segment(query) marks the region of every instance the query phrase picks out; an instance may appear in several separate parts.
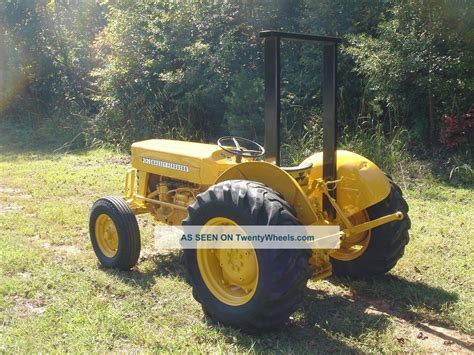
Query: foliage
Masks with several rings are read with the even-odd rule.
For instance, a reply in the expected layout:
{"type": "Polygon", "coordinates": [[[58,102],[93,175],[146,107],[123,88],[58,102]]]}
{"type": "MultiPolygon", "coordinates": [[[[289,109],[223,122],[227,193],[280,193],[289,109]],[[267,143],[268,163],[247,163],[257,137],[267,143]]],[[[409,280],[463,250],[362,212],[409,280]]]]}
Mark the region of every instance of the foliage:
{"type": "Polygon", "coordinates": [[[401,165],[408,160],[409,155],[407,149],[409,138],[407,130],[399,127],[393,128],[391,132],[386,133],[381,122],[367,122],[365,121],[360,123],[357,130],[351,134],[343,133],[341,144],[344,149],[355,152],[370,159],[380,167],[384,171],[391,174],[399,170],[401,165]]]}
{"type": "Polygon", "coordinates": [[[348,35],[350,44],[344,51],[353,56],[356,63],[355,71],[365,79],[367,87],[367,99],[370,105],[380,111],[390,122],[390,126],[399,125],[414,129],[419,137],[432,144],[436,144],[440,125],[440,118],[445,114],[455,114],[467,110],[474,101],[474,85],[471,79],[474,75],[474,44],[471,30],[474,25],[474,5],[473,1],[457,0],[453,1],[437,0],[405,0],[393,4],[386,19],[379,24],[376,35],[348,35]]]}
{"type": "Polygon", "coordinates": [[[109,5],[107,18],[108,26],[99,36],[95,44],[100,64],[93,72],[100,90],[94,99],[102,106],[93,128],[98,130],[98,136],[104,136],[121,144],[127,144],[134,139],[184,129],[187,133],[205,130],[220,124],[218,120],[222,111],[222,103],[217,99],[223,88],[222,80],[215,80],[217,61],[215,50],[211,44],[203,42],[198,29],[194,35],[190,28],[202,28],[203,32],[207,26],[205,20],[208,16],[210,7],[202,6],[193,3],[179,4],[175,2],[151,1],[145,3],[130,1],[109,5]]]}
{"type": "Polygon", "coordinates": [[[472,166],[466,163],[463,163],[463,164],[455,166],[451,171],[449,175],[450,180],[454,180],[468,186],[470,186],[474,185],[474,170],[472,166]]]}
{"type": "Polygon", "coordinates": [[[256,100],[256,98],[263,98],[263,84],[261,80],[249,78],[245,72],[234,75],[234,79],[230,87],[230,93],[224,98],[227,105],[227,110],[224,115],[225,125],[231,135],[235,135],[252,139],[257,139],[263,135],[263,109],[263,100],[256,100]]]}
{"type": "MultiPolygon", "coordinates": [[[[134,140],[157,136],[208,141],[225,134],[237,134],[262,141],[263,131],[263,48],[257,32],[270,29],[338,36],[344,39],[339,58],[338,115],[341,133],[358,138],[359,121],[380,122],[385,137],[397,127],[407,128],[413,141],[435,144],[443,127],[443,115],[458,117],[469,109],[474,101],[473,73],[474,63],[472,28],[474,2],[467,0],[405,0],[401,1],[369,0],[319,0],[224,1],[179,2],[168,0],[133,1],[90,0],[77,1],[45,0],[8,0],[0,4],[0,68],[0,116],[31,131],[41,139],[71,141],[78,145],[107,145],[126,147],[134,140]]],[[[283,41],[282,46],[282,136],[289,149],[296,142],[312,149],[318,147],[320,126],[315,117],[321,116],[321,47],[283,41]]],[[[459,150],[465,149],[465,143],[455,146],[459,150]]]]}
{"type": "Polygon", "coordinates": [[[457,148],[463,146],[469,146],[473,152],[474,150],[474,105],[467,113],[463,113],[459,118],[454,115],[450,116],[446,115],[443,116],[443,126],[441,132],[441,142],[450,148],[457,148]]]}
{"type": "Polygon", "coordinates": [[[1,79],[0,106],[2,110],[2,116],[11,117],[15,120],[32,125],[37,129],[41,128],[45,121],[44,117],[58,116],[62,118],[55,121],[56,130],[66,131],[71,128],[71,124],[84,124],[82,116],[92,114],[94,110],[90,97],[91,83],[87,80],[88,74],[94,65],[89,47],[97,32],[103,25],[101,18],[101,5],[91,0],[78,2],[18,0],[10,0],[0,4],[0,36],[2,40],[5,60],[0,65],[1,79]]]}
{"type": "Polygon", "coordinates": [[[289,131],[285,132],[286,134],[283,140],[285,142],[282,146],[282,161],[284,166],[295,166],[301,163],[307,157],[314,153],[322,150],[323,135],[322,126],[322,117],[315,112],[311,117],[304,125],[302,131],[305,132],[301,135],[295,134],[295,132],[289,131]]]}

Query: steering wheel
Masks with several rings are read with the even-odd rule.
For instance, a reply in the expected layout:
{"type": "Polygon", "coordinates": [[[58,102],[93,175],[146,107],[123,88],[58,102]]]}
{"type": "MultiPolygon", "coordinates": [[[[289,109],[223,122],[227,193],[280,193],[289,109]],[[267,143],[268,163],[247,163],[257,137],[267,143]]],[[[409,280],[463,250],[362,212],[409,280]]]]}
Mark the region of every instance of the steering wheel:
{"type": "Polygon", "coordinates": [[[242,157],[250,157],[254,158],[262,156],[265,154],[265,149],[259,144],[251,140],[239,137],[231,136],[225,136],[218,139],[217,143],[220,148],[236,156],[236,162],[240,164],[242,157]]]}

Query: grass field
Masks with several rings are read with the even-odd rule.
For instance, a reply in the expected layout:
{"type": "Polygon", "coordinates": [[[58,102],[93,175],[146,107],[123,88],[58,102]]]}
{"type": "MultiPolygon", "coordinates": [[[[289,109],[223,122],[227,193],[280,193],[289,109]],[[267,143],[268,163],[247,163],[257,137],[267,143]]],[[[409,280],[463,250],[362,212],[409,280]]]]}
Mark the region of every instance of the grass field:
{"type": "Polygon", "coordinates": [[[205,319],[184,278],[184,270],[179,254],[164,254],[154,249],[152,239],[154,222],[147,217],[139,218],[144,245],[138,266],[130,272],[119,272],[103,269],[98,266],[88,238],[88,211],[94,200],[101,196],[120,193],[129,156],[103,150],[65,154],[55,154],[39,151],[15,152],[5,140],[0,145],[0,352],[46,352],[133,351],[272,352],[296,353],[305,352],[473,352],[474,312],[474,211],[473,192],[471,188],[453,187],[429,177],[421,179],[399,179],[408,200],[412,222],[411,239],[404,257],[389,275],[376,279],[352,280],[334,278],[320,282],[310,282],[302,307],[281,331],[260,337],[247,336],[235,330],[214,325],[205,319]]]}

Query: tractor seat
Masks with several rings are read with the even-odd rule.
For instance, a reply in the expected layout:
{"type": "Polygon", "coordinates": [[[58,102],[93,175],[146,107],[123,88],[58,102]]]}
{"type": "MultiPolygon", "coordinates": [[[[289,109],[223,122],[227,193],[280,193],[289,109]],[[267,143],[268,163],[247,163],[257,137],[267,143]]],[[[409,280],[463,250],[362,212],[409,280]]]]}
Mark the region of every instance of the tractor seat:
{"type": "Polygon", "coordinates": [[[313,166],[313,163],[309,161],[307,163],[301,164],[297,166],[291,167],[279,167],[283,170],[289,173],[299,173],[309,169],[313,166]]]}

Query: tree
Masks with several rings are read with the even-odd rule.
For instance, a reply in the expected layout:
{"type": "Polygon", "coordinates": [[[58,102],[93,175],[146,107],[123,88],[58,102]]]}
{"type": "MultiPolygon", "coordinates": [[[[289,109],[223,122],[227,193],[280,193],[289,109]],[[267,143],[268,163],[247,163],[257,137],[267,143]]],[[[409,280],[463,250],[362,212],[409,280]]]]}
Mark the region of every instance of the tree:
{"type": "Polygon", "coordinates": [[[415,128],[419,135],[425,138],[432,144],[436,142],[439,130],[439,122],[442,115],[447,112],[467,110],[473,101],[474,87],[471,79],[474,74],[473,60],[474,48],[472,37],[467,29],[473,20],[474,12],[474,2],[465,0],[406,0],[394,3],[387,20],[379,24],[377,37],[365,34],[349,36],[351,46],[346,49],[346,53],[352,55],[356,63],[356,72],[367,80],[369,100],[374,106],[381,105],[389,118],[407,126],[415,128]]]}

